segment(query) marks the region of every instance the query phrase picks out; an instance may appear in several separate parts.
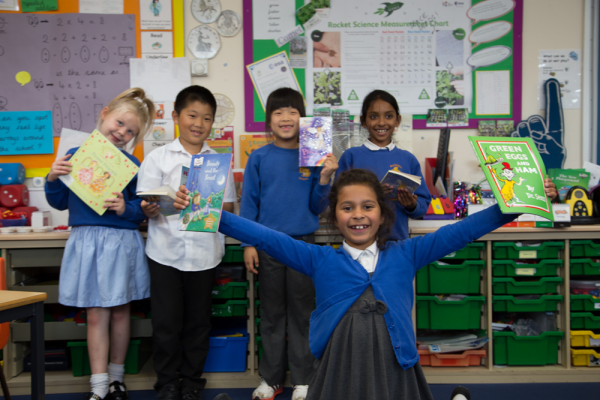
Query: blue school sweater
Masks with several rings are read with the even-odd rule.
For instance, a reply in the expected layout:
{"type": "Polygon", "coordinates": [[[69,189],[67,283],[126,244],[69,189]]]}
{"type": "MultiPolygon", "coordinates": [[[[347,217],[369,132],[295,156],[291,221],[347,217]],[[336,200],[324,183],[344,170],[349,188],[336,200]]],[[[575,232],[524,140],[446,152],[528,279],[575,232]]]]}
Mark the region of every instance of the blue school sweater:
{"type": "MultiPolygon", "coordinates": [[[[115,211],[107,210],[102,216],[87,205],[75,194],[59,179],[55,181],[51,182],[46,181],[45,186],[46,199],[53,208],[60,210],[69,210],[69,226],[102,226],[125,229],[138,229],[140,224],[146,218],[141,208],[141,203],[142,199],[137,196],[135,191],[137,186],[137,173],[123,191],[124,198],[126,205],[124,213],[119,217],[115,211]]],[[[140,163],[138,159],[124,151],[122,151],[135,165],[139,167],[140,163]]],[[[74,148],[65,153],[73,155],[79,148],[74,148]]]]}
{"type": "Polygon", "coordinates": [[[420,165],[415,156],[411,153],[396,147],[391,151],[387,149],[376,151],[371,150],[364,146],[350,148],[344,152],[339,161],[339,168],[336,173],[336,180],[342,172],[351,169],[358,168],[370,170],[375,173],[381,182],[388,170],[395,168],[401,172],[410,174],[420,176],[422,181],[421,185],[415,192],[418,198],[416,207],[412,212],[408,212],[398,201],[390,201],[395,213],[396,219],[391,231],[389,238],[391,240],[402,240],[408,238],[408,218],[419,218],[427,212],[431,200],[431,196],[425,183],[421,170],[420,165]]]}
{"type": "Polygon", "coordinates": [[[375,298],[386,303],[389,309],[384,316],[397,360],[404,370],[414,366],[419,360],[413,331],[411,313],[414,298],[413,280],[418,269],[455,251],[462,249],[469,243],[515,219],[518,214],[502,214],[498,206],[493,206],[454,224],[445,226],[430,234],[400,241],[388,241],[384,250],[380,251],[376,268],[372,276],[341,247],[337,249],[327,246],[311,245],[226,212],[222,216],[219,232],[257,247],[284,264],[308,276],[313,280],[317,297],[317,308],[311,315],[309,339],[311,351],[316,358],[321,357],[336,327],[349,308],[371,284],[375,298]]]}
{"type": "Polygon", "coordinates": [[[314,233],[319,227],[318,215],[324,211],[328,204],[326,198],[330,189],[330,185],[319,185],[321,168],[309,167],[299,167],[299,149],[286,149],[278,147],[273,144],[269,144],[252,152],[249,158],[245,169],[240,212],[240,216],[293,237],[297,237],[314,233]]]}

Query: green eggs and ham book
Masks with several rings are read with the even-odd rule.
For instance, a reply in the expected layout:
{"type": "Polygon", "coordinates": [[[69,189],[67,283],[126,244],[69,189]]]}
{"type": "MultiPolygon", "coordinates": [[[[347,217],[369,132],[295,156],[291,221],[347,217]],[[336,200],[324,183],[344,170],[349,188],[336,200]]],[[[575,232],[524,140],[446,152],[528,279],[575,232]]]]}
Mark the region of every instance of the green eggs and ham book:
{"type": "Polygon", "coordinates": [[[231,163],[231,154],[224,153],[220,154],[204,154],[194,155],[189,169],[186,187],[189,191],[190,203],[179,215],[179,231],[213,232],[217,232],[223,207],[223,200],[231,163]]]}
{"type": "Polygon", "coordinates": [[[513,137],[503,138],[488,138],[479,136],[469,138],[486,178],[503,213],[521,213],[538,215],[554,222],[551,200],[545,195],[544,184],[546,169],[534,143],[530,138],[513,137]]]}
{"type": "Polygon", "coordinates": [[[115,146],[103,135],[95,129],[68,161],[72,163],[72,170],[70,174],[58,177],[63,183],[85,203],[100,215],[105,213],[104,203],[105,199],[114,198],[113,192],[122,192],[135,176],[139,169],[122,151],[115,146]]]}

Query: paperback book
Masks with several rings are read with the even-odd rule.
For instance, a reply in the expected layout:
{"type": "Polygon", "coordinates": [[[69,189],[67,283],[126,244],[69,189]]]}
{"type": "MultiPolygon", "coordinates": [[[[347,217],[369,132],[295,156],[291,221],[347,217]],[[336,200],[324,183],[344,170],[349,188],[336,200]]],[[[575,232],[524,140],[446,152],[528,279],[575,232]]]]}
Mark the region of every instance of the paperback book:
{"type": "Polygon", "coordinates": [[[114,198],[113,192],[122,192],[129,183],[135,176],[139,169],[122,151],[115,146],[98,131],[94,130],[69,160],[72,164],[72,170],[70,174],[58,177],[65,185],[85,203],[100,215],[105,213],[104,203],[105,199],[114,198]]]}
{"type": "Polygon", "coordinates": [[[185,186],[189,190],[190,204],[180,212],[179,223],[179,231],[210,232],[217,232],[222,211],[224,195],[231,165],[231,154],[201,154],[193,156],[185,186]]]}
{"type": "Polygon", "coordinates": [[[388,200],[397,201],[397,192],[400,188],[408,190],[412,195],[414,192],[421,184],[421,177],[414,175],[409,174],[394,170],[389,170],[384,177],[381,182],[382,185],[385,184],[392,186],[393,190],[388,197],[388,200]]]}
{"type": "Polygon", "coordinates": [[[332,152],[332,117],[308,117],[306,118],[300,118],[300,131],[299,135],[300,159],[299,166],[323,166],[326,156],[332,152]]]}
{"type": "MultiPolygon", "coordinates": [[[[137,195],[147,202],[150,203],[155,203],[159,205],[159,213],[165,216],[176,215],[180,213],[180,211],[174,207],[174,201],[176,197],[176,191],[168,185],[164,185],[159,188],[142,192],[138,192],[137,195]]],[[[180,185],[186,185],[189,168],[190,167],[182,166],[182,174],[180,182],[180,185]]]]}
{"type": "Polygon", "coordinates": [[[545,194],[544,185],[544,180],[546,169],[534,143],[530,138],[513,137],[507,138],[496,138],[468,137],[498,203],[503,213],[521,213],[537,215],[555,221],[550,200],[545,194]]]}

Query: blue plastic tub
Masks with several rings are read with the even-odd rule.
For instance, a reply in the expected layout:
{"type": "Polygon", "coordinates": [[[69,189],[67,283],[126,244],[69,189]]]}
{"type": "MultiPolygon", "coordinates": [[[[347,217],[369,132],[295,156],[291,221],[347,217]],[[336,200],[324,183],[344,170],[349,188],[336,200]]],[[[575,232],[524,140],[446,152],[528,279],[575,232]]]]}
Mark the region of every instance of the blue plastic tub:
{"type": "Polygon", "coordinates": [[[246,333],[243,337],[210,337],[210,346],[204,368],[204,372],[246,372],[247,346],[249,341],[249,337],[246,333]]]}

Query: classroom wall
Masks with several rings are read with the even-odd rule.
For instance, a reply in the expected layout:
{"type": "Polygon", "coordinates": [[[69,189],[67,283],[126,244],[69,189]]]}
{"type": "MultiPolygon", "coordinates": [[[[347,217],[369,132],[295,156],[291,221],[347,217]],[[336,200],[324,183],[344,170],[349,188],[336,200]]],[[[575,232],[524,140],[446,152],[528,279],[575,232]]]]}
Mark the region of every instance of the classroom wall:
{"type": "MultiPolygon", "coordinates": [[[[538,51],[550,49],[583,49],[583,26],[584,0],[528,0],[524,1],[522,118],[525,119],[531,115],[544,113],[538,109],[538,51]]],[[[236,138],[244,133],[244,92],[243,35],[242,31],[232,38],[222,38],[223,47],[216,57],[209,61],[209,77],[192,78],[193,84],[206,86],[214,92],[227,95],[235,103],[236,111],[233,123],[236,138]]],[[[478,166],[467,137],[478,134],[474,129],[453,129],[449,148],[457,162],[454,176],[455,180],[478,181],[483,178],[483,174],[478,166]]],[[[582,116],[581,109],[565,110],[565,140],[567,147],[567,157],[564,168],[579,168],[582,164],[582,116]]],[[[436,157],[439,130],[413,130],[413,152],[422,165],[426,157],[436,157]]],[[[199,24],[189,12],[191,0],[185,0],[185,23],[186,33],[199,24]]],[[[242,15],[242,0],[221,0],[222,9],[231,9],[242,15]]],[[[239,167],[239,152],[236,152],[235,165],[239,167]]],[[[344,0],[332,0],[333,5],[339,4],[344,0]]]]}

